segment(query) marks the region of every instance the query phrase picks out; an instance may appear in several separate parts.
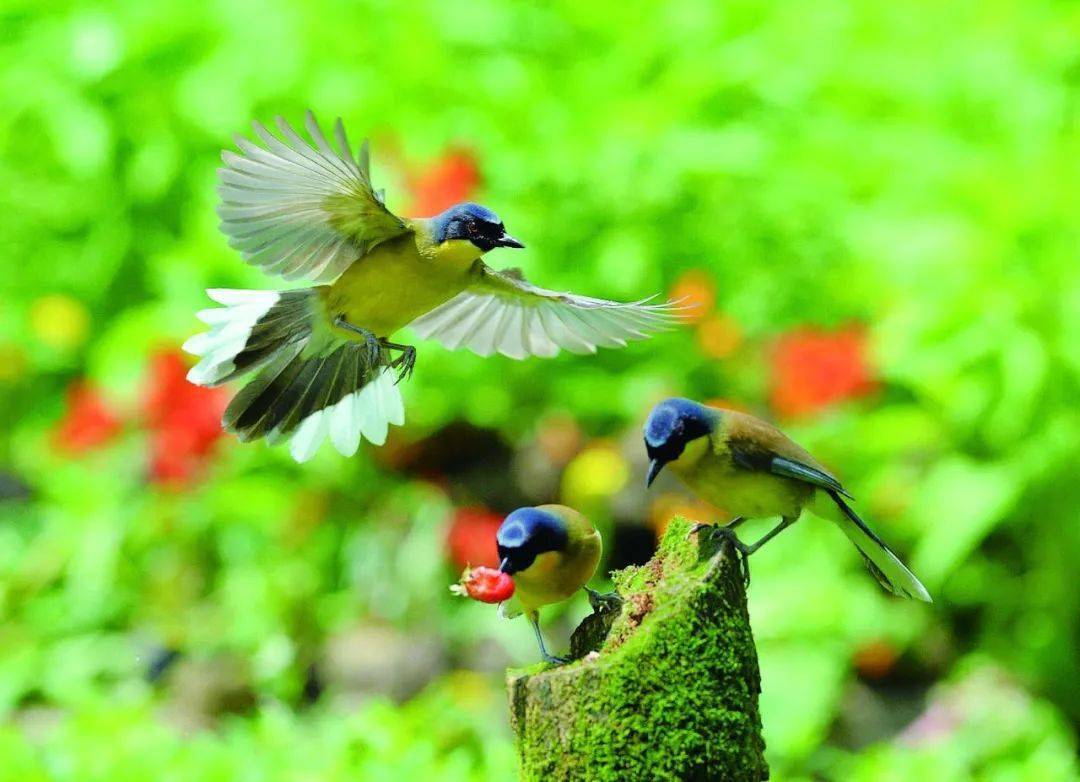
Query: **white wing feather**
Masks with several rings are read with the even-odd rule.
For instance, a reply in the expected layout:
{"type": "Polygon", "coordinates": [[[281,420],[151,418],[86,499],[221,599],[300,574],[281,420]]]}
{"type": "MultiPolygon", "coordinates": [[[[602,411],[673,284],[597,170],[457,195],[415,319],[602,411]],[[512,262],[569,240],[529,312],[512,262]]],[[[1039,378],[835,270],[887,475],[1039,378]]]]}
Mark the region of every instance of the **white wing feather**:
{"type": "Polygon", "coordinates": [[[643,339],[678,323],[680,308],[674,303],[649,304],[649,300],[622,303],[548,290],[531,285],[516,272],[496,272],[478,263],[474,281],[463,293],[410,323],[411,327],[420,337],[434,339],[450,349],[466,348],[484,357],[497,353],[516,359],[530,356],[553,357],[562,349],[581,354],[595,353],[598,347],[624,347],[628,342],[643,339]]]}
{"type": "Polygon", "coordinates": [[[360,389],[344,397],[334,405],[315,411],[302,421],[290,436],[274,431],[267,438],[272,445],[288,436],[290,443],[290,453],[297,462],[305,462],[311,459],[325,441],[329,440],[337,451],[347,457],[355,454],[362,438],[376,445],[383,445],[387,437],[389,425],[402,425],[404,421],[404,409],[400,390],[396,382],[396,373],[386,368],[377,377],[360,389]]]}

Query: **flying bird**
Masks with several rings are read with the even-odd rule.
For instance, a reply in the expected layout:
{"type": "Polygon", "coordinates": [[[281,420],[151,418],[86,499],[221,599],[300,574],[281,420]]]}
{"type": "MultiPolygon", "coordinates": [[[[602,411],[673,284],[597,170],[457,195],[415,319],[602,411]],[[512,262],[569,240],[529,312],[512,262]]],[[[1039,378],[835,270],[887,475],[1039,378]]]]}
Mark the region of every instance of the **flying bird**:
{"type": "Polygon", "coordinates": [[[599,533],[587,518],[577,511],[566,506],[552,504],[517,509],[507,516],[497,531],[496,538],[501,571],[512,576],[515,586],[514,598],[500,606],[500,613],[509,618],[525,613],[532,624],[542,657],[546,662],[558,664],[568,662],[565,658],[553,656],[547,651],[539,625],[539,607],[567,600],[580,589],[585,588],[596,611],[602,603],[621,602],[615,593],[601,594],[584,586],[594,574],[601,555],[601,539],[599,533]]]}
{"type": "Polygon", "coordinates": [[[655,405],[644,426],[645,445],[650,462],[645,485],[650,486],[666,465],[703,500],[736,513],[736,518],[716,531],[728,536],[746,558],[798,519],[804,509],[836,523],[859,550],[870,572],[886,590],[900,596],[931,602],[929,593],[916,577],[856,513],[847,500],[852,499],[838,480],[808,453],[777,428],[749,414],[703,405],[685,398],[670,398],[655,405]],[[749,545],[741,543],[733,530],[747,518],[781,517],[781,521],[758,541],[749,545]]]}
{"type": "Polygon", "coordinates": [[[404,413],[398,382],[410,376],[416,363],[416,347],[391,340],[406,325],[419,337],[434,339],[450,349],[466,348],[484,357],[497,353],[516,359],[554,356],[563,349],[576,353],[594,353],[598,347],[620,347],[672,325],[678,317],[673,303],[622,303],[544,289],[528,283],[517,269],[494,270],[481,257],[497,248],[523,248],[493,211],[474,203],[460,203],[433,217],[410,219],[393,214],[370,182],[368,141],[353,155],[340,118],[334,128],[335,149],[309,111],[305,119],[307,141],[279,116],[276,121],[279,137],[257,122],[253,128],[262,145],[239,136],[236,140],[239,152],[223,151],[219,179],[221,229],[248,264],[286,280],[308,279],[314,286],[286,291],[213,289],[206,292],[220,306],[197,314],[211,329],[188,340],[183,348],[201,359],[187,376],[192,383],[213,387],[250,373],[256,374],[229,403],[222,425],[244,442],[261,438],[273,443],[289,439],[292,456],[300,462],[309,459],[327,437],[343,456],[355,453],[362,438],[382,445],[390,424],[402,425],[404,413]]]}

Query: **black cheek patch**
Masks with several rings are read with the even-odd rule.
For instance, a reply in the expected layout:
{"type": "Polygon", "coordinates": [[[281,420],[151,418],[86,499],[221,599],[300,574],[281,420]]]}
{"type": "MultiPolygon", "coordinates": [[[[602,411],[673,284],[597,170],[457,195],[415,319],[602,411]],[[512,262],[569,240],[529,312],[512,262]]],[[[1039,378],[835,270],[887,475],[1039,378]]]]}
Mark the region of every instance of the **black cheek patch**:
{"type": "Polygon", "coordinates": [[[512,575],[526,569],[532,565],[536,557],[536,553],[528,551],[526,548],[522,547],[511,549],[499,547],[499,554],[500,560],[508,560],[511,569],[507,572],[512,575]]]}

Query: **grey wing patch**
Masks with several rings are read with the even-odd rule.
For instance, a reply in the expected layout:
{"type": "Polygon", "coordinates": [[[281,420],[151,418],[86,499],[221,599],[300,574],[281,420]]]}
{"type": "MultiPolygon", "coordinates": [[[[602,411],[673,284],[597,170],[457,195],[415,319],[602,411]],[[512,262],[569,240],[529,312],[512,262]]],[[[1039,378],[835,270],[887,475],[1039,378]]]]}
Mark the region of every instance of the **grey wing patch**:
{"type": "Polygon", "coordinates": [[[832,476],[820,470],[800,462],[779,456],[773,456],[768,466],[769,471],[777,475],[798,480],[815,485],[826,490],[833,491],[851,499],[850,493],[846,492],[838,480],[832,476]]]}

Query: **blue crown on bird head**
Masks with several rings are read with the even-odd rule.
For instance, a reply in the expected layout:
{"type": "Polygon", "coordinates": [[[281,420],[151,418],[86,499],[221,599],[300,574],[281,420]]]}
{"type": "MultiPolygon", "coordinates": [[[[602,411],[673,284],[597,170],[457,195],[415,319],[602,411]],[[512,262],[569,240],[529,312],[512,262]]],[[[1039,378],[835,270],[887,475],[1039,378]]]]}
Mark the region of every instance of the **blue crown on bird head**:
{"type": "Polygon", "coordinates": [[[565,523],[559,516],[549,511],[538,508],[526,507],[514,511],[507,516],[498,530],[496,537],[500,562],[500,569],[507,573],[512,574],[528,568],[538,555],[546,552],[563,550],[567,544],[568,534],[565,523]]]}
{"type": "Polygon", "coordinates": [[[715,413],[699,403],[683,398],[668,398],[654,406],[644,426],[644,436],[647,453],[653,464],[647,480],[649,485],[664,464],[678,459],[688,443],[711,432],[715,425],[715,413]]]}
{"type": "Polygon", "coordinates": [[[484,252],[499,247],[524,248],[523,243],[506,233],[503,221],[492,211],[476,203],[464,202],[449,208],[432,219],[432,237],[438,244],[453,239],[469,241],[484,252]]]}

